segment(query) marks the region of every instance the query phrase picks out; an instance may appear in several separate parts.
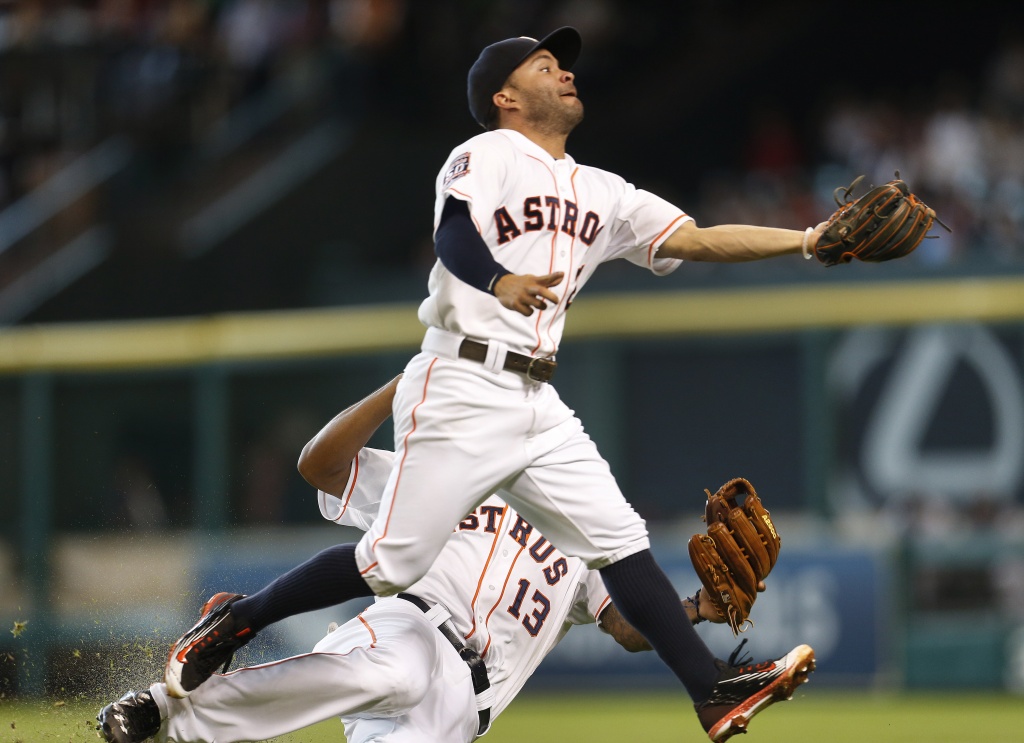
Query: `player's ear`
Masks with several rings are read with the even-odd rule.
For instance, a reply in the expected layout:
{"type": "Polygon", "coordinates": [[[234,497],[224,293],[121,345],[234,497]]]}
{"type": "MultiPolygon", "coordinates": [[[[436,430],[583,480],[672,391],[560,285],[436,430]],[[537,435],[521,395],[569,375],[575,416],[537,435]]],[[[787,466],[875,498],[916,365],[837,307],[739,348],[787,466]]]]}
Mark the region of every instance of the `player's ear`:
{"type": "Polygon", "coordinates": [[[495,107],[501,110],[510,110],[518,107],[517,100],[515,94],[515,89],[509,86],[506,86],[492,96],[492,101],[495,107]]]}

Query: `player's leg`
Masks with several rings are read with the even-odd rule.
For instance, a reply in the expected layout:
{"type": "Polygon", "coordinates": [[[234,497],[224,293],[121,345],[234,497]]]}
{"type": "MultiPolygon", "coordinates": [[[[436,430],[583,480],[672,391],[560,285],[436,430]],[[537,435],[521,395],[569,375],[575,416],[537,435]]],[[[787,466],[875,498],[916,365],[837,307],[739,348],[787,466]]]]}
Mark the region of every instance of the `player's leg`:
{"type": "Polygon", "coordinates": [[[578,422],[573,421],[573,434],[561,444],[540,454],[524,472],[505,486],[512,505],[562,551],[580,557],[592,568],[601,568],[602,577],[616,606],[625,618],[645,636],[655,650],[682,682],[694,701],[707,699],[718,673],[714,657],[689,622],[676,591],[651,554],[645,523],[623,497],[607,464],[578,422]]]}
{"type": "Polygon", "coordinates": [[[361,739],[362,732],[388,730],[387,741],[407,727],[418,731],[419,740],[471,741],[475,737],[477,718],[471,679],[465,663],[416,607],[398,599],[377,603],[321,640],[312,653],[214,676],[183,701],[168,696],[158,683],[151,690],[165,720],[160,735],[178,742],[217,740],[222,742],[260,740],[277,736],[335,717],[342,717],[356,738],[348,737],[350,743],[361,739]]]}
{"type": "Polygon", "coordinates": [[[539,391],[535,406],[539,433],[526,441],[532,462],[519,476],[505,485],[513,505],[557,547],[584,560],[592,568],[599,569],[611,596],[622,615],[648,639],[654,649],[679,678],[695,701],[708,698],[718,673],[714,657],[688,621],[675,589],[651,555],[645,522],[626,501],[607,464],[579,422],[551,387],[545,386],[539,391]]]}
{"type": "MultiPolygon", "coordinates": [[[[418,620],[428,628],[430,637],[435,644],[436,666],[425,673],[429,682],[425,693],[418,703],[393,716],[386,717],[374,711],[342,715],[347,743],[421,743],[425,741],[451,741],[455,743],[468,743],[476,739],[480,722],[473,685],[466,663],[437,629],[429,625],[420,612],[418,620]]],[[[421,610],[400,599],[393,599],[391,603],[404,604],[406,609],[421,610]]]]}
{"type": "Polygon", "coordinates": [[[727,663],[715,658],[693,628],[681,606],[679,596],[651,554],[644,522],[625,500],[606,463],[575,417],[565,418],[564,407],[553,391],[541,396],[537,410],[539,422],[548,414],[551,425],[527,441],[533,464],[505,485],[508,501],[562,551],[578,556],[599,571],[618,610],[647,640],[685,686],[695,704],[701,724],[716,743],[744,730],[751,717],[774,701],[788,698],[814,667],[814,652],[804,644],[781,658],[754,665],[732,658],[727,663]]]}
{"type": "Polygon", "coordinates": [[[355,560],[355,543],[328,547],[305,562],[277,578],[258,592],[240,599],[232,605],[232,613],[256,632],[271,624],[287,617],[336,605],[354,598],[371,596],[373,592],[360,576],[355,560]]]}
{"type": "Polygon", "coordinates": [[[217,670],[229,664],[235,651],[246,644],[263,628],[286,617],[335,605],[353,598],[371,596],[372,592],[360,575],[354,558],[355,544],[345,544],[328,548],[278,578],[251,596],[227,593],[216,594],[206,603],[196,624],[173,644],[169,652],[164,677],[169,693],[175,698],[185,698],[217,670]]]}
{"type": "MultiPolygon", "coordinates": [[[[436,462],[443,461],[465,470],[453,455],[446,455],[447,446],[435,436],[422,445],[416,443],[429,429],[430,423],[452,407],[439,381],[431,384],[428,405],[418,405],[419,398],[411,397],[405,380],[410,379],[420,395],[418,386],[428,387],[413,370],[420,368],[413,359],[397,389],[394,401],[396,438],[406,444],[406,449],[398,452],[397,463],[382,496],[381,512],[386,515],[362,541],[368,544],[366,551],[372,554],[373,546],[384,536],[389,537],[401,528],[401,516],[411,514],[424,538],[408,546],[401,573],[408,576],[403,585],[369,585],[363,574],[365,567],[375,561],[371,558],[358,565],[356,544],[337,545],[326,549],[279,577],[255,594],[237,599],[229,609],[236,623],[247,628],[251,636],[268,625],[290,616],[339,604],[353,598],[396,593],[417,580],[433,561],[456,523],[473,507],[462,502],[473,503],[472,495],[463,495],[462,488],[448,488],[442,498],[435,494],[419,503],[411,497],[396,505],[396,490],[401,485],[404,493],[413,490],[413,484],[424,476],[434,482],[439,479],[432,470],[436,462]],[[428,464],[426,475],[419,463],[423,460],[428,464]],[[413,418],[414,410],[420,415],[418,420],[413,418]],[[397,519],[391,515],[400,511],[397,519]]],[[[467,489],[473,486],[472,477],[464,477],[467,489]]],[[[400,581],[399,576],[388,573],[393,582],[400,581]]]]}
{"type": "Polygon", "coordinates": [[[171,695],[182,699],[229,661],[233,652],[251,639],[260,629],[285,617],[337,604],[358,597],[395,594],[415,582],[429,569],[458,522],[489,495],[507,475],[526,464],[522,448],[509,442],[524,439],[532,421],[530,408],[522,405],[524,382],[521,376],[507,373],[498,382],[480,376],[479,370],[467,363],[419,355],[411,361],[394,396],[396,464],[384,492],[377,520],[358,544],[329,547],[249,597],[227,594],[212,598],[196,625],[172,646],[164,677],[171,695]]]}
{"type": "Polygon", "coordinates": [[[356,555],[359,549],[355,544],[338,545],[324,550],[306,562],[278,578],[255,594],[239,599],[232,607],[232,614],[245,620],[255,631],[289,616],[338,604],[353,598],[396,593],[414,582],[426,571],[442,547],[455,524],[474,506],[474,496],[468,492],[474,488],[486,490],[486,485],[474,483],[472,476],[463,477],[463,488],[450,488],[418,501],[414,491],[421,477],[438,483],[437,462],[444,462],[460,469],[481,472],[482,468],[465,468],[448,450],[447,441],[432,432],[447,415],[463,415],[453,402],[453,382],[446,382],[443,370],[431,376],[433,369],[428,358],[421,354],[410,361],[396,390],[393,404],[396,447],[396,465],[383,492],[380,513],[384,514],[361,541],[368,556],[359,564],[356,555]],[[363,575],[373,562],[374,546],[384,537],[389,538],[400,530],[404,515],[411,515],[423,537],[412,544],[407,544],[401,570],[386,572],[393,585],[382,582],[372,586],[363,575]],[[400,487],[403,496],[400,503],[396,494],[400,487]]]}
{"type": "Polygon", "coordinates": [[[393,406],[395,426],[395,465],[374,523],[356,549],[356,558],[364,578],[378,596],[395,594],[425,575],[459,521],[497,489],[501,483],[528,464],[523,445],[533,424],[533,411],[525,402],[531,385],[522,376],[508,372],[496,375],[481,371],[476,363],[419,355],[409,365],[396,392],[393,406]]]}

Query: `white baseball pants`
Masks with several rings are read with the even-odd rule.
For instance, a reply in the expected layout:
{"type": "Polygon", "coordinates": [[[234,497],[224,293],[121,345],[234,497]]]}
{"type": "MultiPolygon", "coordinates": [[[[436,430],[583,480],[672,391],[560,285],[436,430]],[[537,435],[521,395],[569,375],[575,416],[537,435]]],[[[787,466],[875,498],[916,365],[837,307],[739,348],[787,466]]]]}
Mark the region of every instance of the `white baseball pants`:
{"type": "Polygon", "coordinates": [[[429,328],[421,352],[408,363],[393,404],[396,460],[376,521],[356,547],[356,559],[365,580],[377,595],[390,595],[405,589],[425,574],[459,521],[496,490],[562,552],[580,558],[594,570],[650,547],[645,523],[623,496],[607,464],[577,418],[550,384],[535,382],[518,373],[501,370],[502,353],[497,353],[492,364],[457,358],[461,336],[429,328]]]}
{"type": "Polygon", "coordinates": [[[178,743],[228,743],[267,739],[335,717],[341,717],[348,743],[422,743],[426,741],[470,742],[475,740],[479,722],[470,671],[454,649],[414,605],[398,598],[379,601],[320,641],[311,653],[213,676],[182,701],[168,696],[162,683],[151,688],[165,721],[157,740],[178,743]]]}

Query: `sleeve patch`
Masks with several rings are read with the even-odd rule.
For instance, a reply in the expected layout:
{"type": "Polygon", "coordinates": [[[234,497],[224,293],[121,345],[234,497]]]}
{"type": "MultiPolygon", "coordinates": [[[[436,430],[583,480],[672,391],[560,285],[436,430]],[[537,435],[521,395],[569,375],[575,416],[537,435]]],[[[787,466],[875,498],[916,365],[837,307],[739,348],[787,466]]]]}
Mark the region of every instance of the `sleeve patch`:
{"type": "Polygon", "coordinates": [[[465,152],[455,157],[450,164],[445,174],[443,181],[444,188],[449,187],[453,182],[466,175],[470,172],[470,152],[465,152]]]}

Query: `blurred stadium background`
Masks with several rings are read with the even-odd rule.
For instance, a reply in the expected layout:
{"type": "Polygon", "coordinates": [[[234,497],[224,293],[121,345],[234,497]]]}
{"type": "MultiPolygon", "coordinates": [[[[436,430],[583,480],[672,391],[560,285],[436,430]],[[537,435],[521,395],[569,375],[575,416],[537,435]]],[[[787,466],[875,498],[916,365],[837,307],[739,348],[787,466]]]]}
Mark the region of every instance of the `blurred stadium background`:
{"type": "MultiPolygon", "coordinates": [[[[771,507],[787,545],[750,632],[754,655],[774,654],[806,640],[819,651],[817,682],[843,688],[1024,690],[1024,12],[1017,4],[980,2],[954,12],[921,2],[879,3],[610,0],[25,0],[0,2],[0,628],[0,695],[112,694],[153,679],[165,651],[212,589],[252,590],[321,547],[353,536],[324,523],[294,465],[301,447],[335,412],[399,372],[421,336],[414,314],[431,264],[432,180],[452,146],[476,132],[465,106],[465,73],[481,47],[497,39],[575,24],[586,41],[576,72],[588,119],[569,141],[577,160],[611,170],[681,205],[702,224],[733,222],[804,228],[832,212],[832,191],[862,173],[878,184],[898,170],[951,228],[899,263],[829,269],[798,259],[739,266],[688,266],[659,281],[630,266],[606,265],[574,308],[557,380],[651,527],[657,551],[683,592],[696,588],[682,544],[699,526],[703,492],[738,474],[751,479],[771,507]]],[[[675,682],[647,655],[627,656],[594,629],[575,630],[528,687],[669,687],[675,682]]],[[[288,620],[241,661],[304,650],[348,608],[288,620]]],[[[700,628],[723,656],[733,638],[700,628]]],[[[391,446],[385,429],[373,443],[391,446]]]]}

